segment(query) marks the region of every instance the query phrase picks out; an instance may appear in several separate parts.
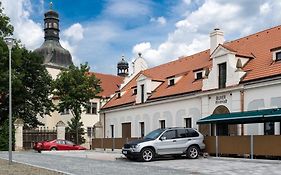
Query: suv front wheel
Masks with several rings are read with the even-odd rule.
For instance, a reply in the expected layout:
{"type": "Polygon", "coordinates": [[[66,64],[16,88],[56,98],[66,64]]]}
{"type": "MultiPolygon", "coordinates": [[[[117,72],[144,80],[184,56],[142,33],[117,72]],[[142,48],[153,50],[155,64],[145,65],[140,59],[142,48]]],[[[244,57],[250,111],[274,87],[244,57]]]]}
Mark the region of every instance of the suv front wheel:
{"type": "Polygon", "coordinates": [[[189,147],[186,154],[187,154],[187,157],[191,159],[195,159],[198,158],[199,154],[199,148],[197,146],[193,145],[189,147]]]}
{"type": "Polygon", "coordinates": [[[154,151],[150,148],[144,148],[141,153],[141,160],[147,162],[148,162],[154,159],[154,151]]]}

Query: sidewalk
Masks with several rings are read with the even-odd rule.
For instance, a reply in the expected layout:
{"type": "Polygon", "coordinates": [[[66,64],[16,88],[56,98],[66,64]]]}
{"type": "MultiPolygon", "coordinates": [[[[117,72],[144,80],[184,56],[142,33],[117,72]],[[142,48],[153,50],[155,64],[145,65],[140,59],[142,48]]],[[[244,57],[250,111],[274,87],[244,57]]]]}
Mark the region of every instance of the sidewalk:
{"type": "Polygon", "coordinates": [[[113,150],[107,150],[99,149],[97,150],[93,150],[71,151],[42,151],[41,155],[42,154],[57,155],[71,157],[76,157],[92,159],[99,160],[107,160],[114,161],[117,159],[124,159],[125,157],[125,156],[121,154],[121,150],[117,150],[111,151],[113,150]]]}

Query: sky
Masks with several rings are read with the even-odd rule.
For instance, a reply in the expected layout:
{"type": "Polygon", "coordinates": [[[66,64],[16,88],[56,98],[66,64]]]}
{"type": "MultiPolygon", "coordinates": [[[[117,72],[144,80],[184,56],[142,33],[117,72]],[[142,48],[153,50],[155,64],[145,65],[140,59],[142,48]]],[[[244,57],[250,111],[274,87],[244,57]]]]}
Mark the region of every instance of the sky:
{"type": "MultiPolygon", "coordinates": [[[[73,60],[76,65],[87,62],[91,68],[91,71],[110,74],[117,74],[116,66],[122,55],[124,55],[129,64],[135,59],[140,51],[150,67],[165,63],[209,48],[209,33],[215,28],[219,28],[224,31],[225,39],[229,41],[281,24],[281,1],[271,0],[81,0],[77,1],[65,0],[53,0],[53,9],[59,13],[60,17],[60,41],[63,47],[69,50],[72,54],[73,60]]],[[[14,37],[21,40],[22,44],[28,49],[33,50],[41,46],[44,40],[43,24],[44,12],[48,11],[50,0],[1,0],[4,13],[10,17],[12,23],[15,28],[14,37]]]]}

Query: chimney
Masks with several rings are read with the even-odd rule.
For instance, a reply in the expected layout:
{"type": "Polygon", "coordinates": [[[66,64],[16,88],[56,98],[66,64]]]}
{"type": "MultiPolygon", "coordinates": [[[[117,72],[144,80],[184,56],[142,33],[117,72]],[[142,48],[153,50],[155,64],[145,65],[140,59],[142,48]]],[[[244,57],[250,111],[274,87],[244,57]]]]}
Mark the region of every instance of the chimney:
{"type": "Polygon", "coordinates": [[[222,32],[219,28],[215,28],[214,31],[213,30],[210,34],[210,54],[212,54],[215,49],[216,49],[219,44],[223,44],[224,40],[224,35],[223,30],[222,32]]]}

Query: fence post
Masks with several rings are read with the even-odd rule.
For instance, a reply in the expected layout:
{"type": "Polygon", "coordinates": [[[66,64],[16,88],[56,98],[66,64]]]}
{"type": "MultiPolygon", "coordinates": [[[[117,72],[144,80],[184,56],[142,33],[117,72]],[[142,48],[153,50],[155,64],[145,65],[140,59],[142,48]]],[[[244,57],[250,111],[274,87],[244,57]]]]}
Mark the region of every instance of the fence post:
{"type": "Polygon", "coordinates": [[[251,149],[251,159],[253,159],[254,150],[254,146],[253,135],[251,135],[250,140],[251,145],[250,143],[251,149]]]}
{"type": "Polygon", "coordinates": [[[218,157],[218,146],[219,148],[218,141],[218,136],[214,136],[216,137],[216,157],[218,157]]]}
{"type": "Polygon", "coordinates": [[[63,139],[64,141],[65,137],[65,126],[64,122],[60,121],[56,124],[57,130],[57,139],[63,139]]]}
{"type": "Polygon", "coordinates": [[[23,129],[24,123],[22,119],[16,119],[14,123],[15,127],[15,149],[16,151],[23,150],[23,129]]]}
{"type": "Polygon", "coordinates": [[[115,138],[112,138],[112,151],[114,151],[115,145],[115,138]]]}

